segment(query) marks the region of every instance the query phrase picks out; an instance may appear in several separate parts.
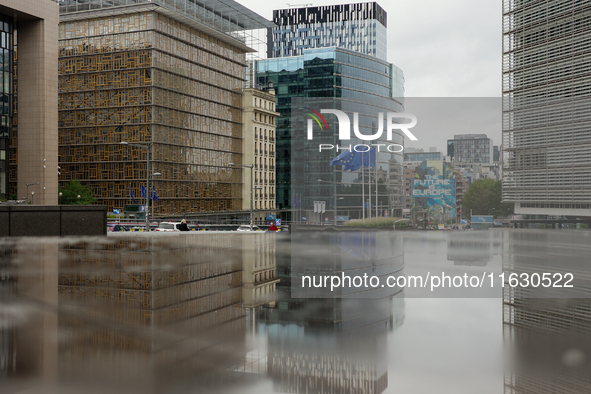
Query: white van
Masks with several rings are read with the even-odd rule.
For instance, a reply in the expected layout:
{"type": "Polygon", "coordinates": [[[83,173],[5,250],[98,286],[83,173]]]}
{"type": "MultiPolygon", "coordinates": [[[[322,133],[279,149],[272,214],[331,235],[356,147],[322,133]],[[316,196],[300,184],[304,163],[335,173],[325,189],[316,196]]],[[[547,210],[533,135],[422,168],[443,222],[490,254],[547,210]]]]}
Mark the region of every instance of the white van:
{"type": "Polygon", "coordinates": [[[181,223],[171,222],[161,222],[156,230],[157,231],[169,232],[173,232],[180,231],[179,227],[181,223]]]}

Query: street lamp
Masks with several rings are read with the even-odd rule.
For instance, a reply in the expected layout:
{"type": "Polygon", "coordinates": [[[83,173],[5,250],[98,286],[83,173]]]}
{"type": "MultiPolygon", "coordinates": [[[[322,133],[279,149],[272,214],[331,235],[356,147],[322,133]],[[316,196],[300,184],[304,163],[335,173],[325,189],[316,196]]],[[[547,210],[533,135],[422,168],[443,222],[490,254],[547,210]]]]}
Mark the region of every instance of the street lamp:
{"type": "Polygon", "coordinates": [[[41,182],[37,182],[35,183],[30,183],[26,184],[27,189],[25,190],[27,190],[26,194],[27,204],[29,203],[28,198],[29,193],[28,192],[28,187],[34,185],[39,185],[40,183],[41,182]]]}
{"type": "MultiPolygon", "coordinates": [[[[253,172],[254,164],[246,165],[237,165],[233,163],[229,163],[228,166],[232,167],[236,167],[249,168],[250,170],[250,229],[252,232],[253,224],[253,172]]],[[[258,189],[262,189],[263,188],[257,187],[258,189]]]]}
{"type": "Polygon", "coordinates": [[[34,202],[34,196],[35,192],[33,190],[31,193],[31,204],[35,203],[34,202]]]}
{"type": "Polygon", "coordinates": [[[63,193],[61,192],[58,193],[59,199],[59,205],[61,205],[61,199],[63,195],[63,193]]]}
{"type": "Polygon", "coordinates": [[[146,182],[147,182],[146,189],[146,208],[145,212],[146,226],[146,231],[149,231],[149,196],[150,190],[149,186],[150,176],[150,152],[153,142],[147,143],[130,143],[123,141],[119,144],[143,148],[147,149],[147,159],[146,182]]]}

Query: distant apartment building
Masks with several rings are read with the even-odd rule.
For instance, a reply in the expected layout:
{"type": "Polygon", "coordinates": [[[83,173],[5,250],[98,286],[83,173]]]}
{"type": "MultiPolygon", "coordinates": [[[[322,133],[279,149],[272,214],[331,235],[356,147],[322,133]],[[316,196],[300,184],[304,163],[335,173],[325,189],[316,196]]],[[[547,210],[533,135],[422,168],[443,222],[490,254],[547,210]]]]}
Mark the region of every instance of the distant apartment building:
{"type": "Polygon", "coordinates": [[[273,21],[275,25],[272,31],[272,41],[268,47],[267,58],[296,56],[303,55],[305,49],[324,47],[339,47],[378,58],[387,61],[387,13],[375,1],[367,3],[345,4],[326,6],[292,8],[273,11],[273,21]]]}
{"type": "Polygon", "coordinates": [[[245,85],[246,53],[252,51],[237,32],[270,27],[271,23],[232,0],[214,0],[202,3],[185,0],[139,0],[132,2],[91,2],[80,0],[60,2],[59,51],[59,151],[62,183],[75,178],[91,186],[99,203],[107,205],[109,209],[120,209],[132,201],[131,192],[138,200],[147,175],[146,158],[149,146],[151,156],[149,174],[161,173],[150,182],[159,199],[152,205],[156,214],[172,213],[238,211],[243,209],[243,169],[229,167],[229,163],[244,164],[242,117],[242,91],[245,85]],[[146,148],[120,144],[123,142],[141,144],[146,148]]]}
{"type": "Polygon", "coordinates": [[[447,155],[450,161],[459,163],[474,164],[484,164],[493,165],[493,147],[492,140],[485,134],[465,134],[463,135],[455,135],[453,140],[447,140],[447,155]]]}
{"type": "Polygon", "coordinates": [[[0,0],[0,9],[0,92],[2,99],[0,106],[0,200],[11,199],[27,200],[31,203],[49,205],[58,203],[57,171],[58,167],[57,140],[57,105],[58,91],[57,76],[58,4],[49,0],[28,0],[16,1],[0,0]]]}
{"type": "Polygon", "coordinates": [[[427,160],[444,160],[444,156],[442,152],[437,151],[437,149],[433,147],[426,151],[421,148],[414,148],[410,147],[404,149],[404,168],[413,168],[420,165],[422,161],[427,160]]]}
{"type": "Polygon", "coordinates": [[[409,168],[405,166],[404,171],[404,185],[405,183],[404,192],[404,204],[405,202],[404,210],[405,208],[404,214],[409,214],[412,208],[412,196],[411,192],[412,186],[412,181],[415,176],[415,167],[409,168]]]}
{"type": "Polygon", "coordinates": [[[589,43],[591,8],[589,2],[569,0],[549,0],[544,2],[503,2],[503,182],[503,201],[515,203],[514,211],[518,214],[591,216],[591,140],[590,136],[591,120],[588,115],[591,75],[588,71],[589,63],[589,43]]]}
{"type": "MultiPolygon", "coordinates": [[[[258,222],[264,221],[267,214],[275,213],[275,175],[276,119],[279,113],[275,112],[275,89],[264,90],[255,88],[246,88],[243,92],[242,100],[244,144],[243,149],[243,165],[248,166],[252,165],[252,176],[254,220],[258,222]]],[[[249,168],[243,167],[243,175],[242,180],[244,185],[242,197],[242,211],[250,211],[250,197],[251,173],[249,168]]]]}

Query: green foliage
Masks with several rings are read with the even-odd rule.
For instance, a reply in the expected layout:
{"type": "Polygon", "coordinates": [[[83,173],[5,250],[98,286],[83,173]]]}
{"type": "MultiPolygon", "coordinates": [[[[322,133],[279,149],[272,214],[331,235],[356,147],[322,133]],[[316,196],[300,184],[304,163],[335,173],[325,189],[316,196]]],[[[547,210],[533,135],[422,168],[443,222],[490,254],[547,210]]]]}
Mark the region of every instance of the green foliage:
{"type": "Polygon", "coordinates": [[[482,179],[473,182],[468,190],[464,195],[462,199],[462,208],[464,217],[468,217],[471,209],[473,215],[489,215],[489,213],[495,217],[506,216],[513,213],[513,204],[501,203],[502,197],[502,182],[489,179],[482,179]]]}
{"type": "Polygon", "coordinates": [[[395,227],[400,228],[407,227],[406,219],[394,218],[381,217],[379,218],[366,219],[364,223],[363,220],[359,219],[347,221],[344,225],[346,226],[361,227],[371,228],[376,227],[384,227],[393,228],[394,223],[398,222],[395,227]]]}
{"type": "Polygon", "coordinates": [[[59,203],[63,205],[89,205],[96,201],[93,195],[93,191],[91,186],[87,185],[82,185],[80,181],[75,179],[71,180],[69,184],[65,183],[59,186],[59,190],[62,194],[61,198],[59,198],[59,203]],[[80,195],[80,198],[77,196],[80,195]]]}

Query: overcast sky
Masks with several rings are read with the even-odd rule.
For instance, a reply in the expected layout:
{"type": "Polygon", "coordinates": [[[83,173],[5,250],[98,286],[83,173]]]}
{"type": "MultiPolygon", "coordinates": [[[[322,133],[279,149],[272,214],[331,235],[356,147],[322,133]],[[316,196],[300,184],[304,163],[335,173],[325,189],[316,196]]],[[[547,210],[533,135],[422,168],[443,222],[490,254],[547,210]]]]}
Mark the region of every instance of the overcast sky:
{"type": "MultiPolygon", "coordinates": [[[[405,77],[405,97],[501,97],[502,37],[502,0],[382,0],[377,2],[388,13],[388,60],[403,70],[405,77]]],[[[407,146],[426,148],[433,146],[445,150],[446,140],[455,134],[476,133],[488,133],[496,146],[501,143],[501,120],[499,111],[498,125],[491,125],[489,120],[480,127],[472,120],[466,122],[463,118],[458,118],[453,129],[440,129],[424,130],[418,142],[412,143],[407,139],[407,146]]],[[[272,10],[286,8],[288,3],[256,0],[236,0],[267,19],[272,19],[272,10]]],[[[355,1],[322,0],[310,1],[314,6],[353,3],[355,1]]]]}

